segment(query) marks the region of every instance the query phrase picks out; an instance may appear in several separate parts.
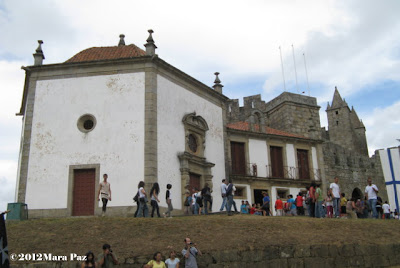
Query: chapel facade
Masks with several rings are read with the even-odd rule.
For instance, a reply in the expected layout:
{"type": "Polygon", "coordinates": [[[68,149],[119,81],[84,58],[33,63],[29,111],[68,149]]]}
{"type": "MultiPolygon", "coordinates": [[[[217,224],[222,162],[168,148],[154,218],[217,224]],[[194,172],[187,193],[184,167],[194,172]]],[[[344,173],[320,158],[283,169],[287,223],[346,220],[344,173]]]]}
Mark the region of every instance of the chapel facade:
{"type": "MultiPolygon", "coordinates": [[[[365,127],[355,114],[346,115],[343,102],[339,103],[336,89],[334,100],[327,110],[330,131],[320,128],[319,108],[316,98],[285,92],[266,103],[259,95],[245,97],[243,107],[239,106],[239,101],[225,96],[218,72],[211,88],[161,59],[156,53],[156,46],[150,29],[144,51],[133,44],[126,46],[123,34],[115,47],[94,47],[84,50],[62,63],[45,65],[41,40],[34,56],[34,66],[23,67],[26,75],[20,114],[23,121],[16,193],[16,201],[28,204],[31,217],[63,217],[101,214],[101,207],[97,199],[97,193],[102,174],[107,173],[111,184],[112,198],[107,211],[112,215],[133,215],[133,197],[136,193],[139,181],[144,181],[148,191],[153,183],[159,182],[162,197],[168,184],[172,184],[172,203],[175,210],[182,211],[186,191],[203,188],[206,182],[213,191],[213,211],[219,210],[222,200],[219,187],[223,178],[232,180],[237,188],[235,200],[247,200],[251,203],[260,203],[262,191],[268,191],[273,203],[278,195],[285,199],[288,194],[296,195],[313,181],[320,183],[325,190],[334,176],[343,176],[343,185],[351,181],[351,187],[362,187],[367,176],[374,176],[375,180],[384,182],[378,157],[369,159],[366,149],[365,127]],[[337,121],[338,111],[344,115],[343,124],[349,128],[349,140],[340,136],[341,130],[333,127],[337,121]],[[346,166],[340,167],[345,157],[346,166]]],[[[165,198],[161,198],[161,208],[166,208],[165,198]]]]}

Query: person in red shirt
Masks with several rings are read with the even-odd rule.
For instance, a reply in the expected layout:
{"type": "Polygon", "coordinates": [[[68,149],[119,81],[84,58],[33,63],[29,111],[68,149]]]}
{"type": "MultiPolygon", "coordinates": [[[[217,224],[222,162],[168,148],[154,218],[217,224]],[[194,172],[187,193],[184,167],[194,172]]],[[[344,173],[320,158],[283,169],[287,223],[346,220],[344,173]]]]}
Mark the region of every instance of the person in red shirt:
{"type": "Polygon", "coordinates": [[[279,196],[277,196],[277,201],[276,199],[275,206],[276,216],[283,216],[283,203],[279,196]]]}
{"type": "Polygon", "coordinates": [[[303,198],[303,196],[301,192],[299,192],[296,198],[297,215],[304,215],[303,198]]]}
{"type": "Polygon", "coordinates": [[[256,207],[255,204],[252,204],[252,207],[250,209],[250,214],[253,215],[254,215],[256,211],[256,207]]]}

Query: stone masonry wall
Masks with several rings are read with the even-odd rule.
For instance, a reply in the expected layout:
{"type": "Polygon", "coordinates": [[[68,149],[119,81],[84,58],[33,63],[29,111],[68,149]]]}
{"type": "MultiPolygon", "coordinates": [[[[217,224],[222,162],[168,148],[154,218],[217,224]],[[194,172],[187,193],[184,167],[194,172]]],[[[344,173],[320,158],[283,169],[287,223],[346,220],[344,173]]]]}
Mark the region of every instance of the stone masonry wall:
{"type": "Polygon", "coordinates": [[[376,152],[373,157],[369,158],[368,156],[357,154],[331,142],[324,142],[323,145],[325,172],[328,183],[333,182],[334,177],[338,176],[339,180],[339,184],[341,188],[341,192],[346,194],[346,197],[350,197],[354,188],[358,187],[363,193],[368,182],[367,181],[368,177],[371,177],[374,184],[376,184],[379,190],[379,195],[384,201],[387,200],[387,196],[386,187],[380,160],[379,156],[376,152]]]}
{"type": "MultiPolygon", "coordinates": [[[[322,267],[327,268],[358,267],[398,267],[400,264],[400,244],[374,245],[361,245],[348,244],[344,245],[291,245],[279,247],[270,246],[263,249],[258,249],[242,251],[236,250],[229,250],[206,253],[198,257],[198,267],[223,268],[247,267],[258,268],[272,267],[291,268],[318,268],[322,267]]],[[[55,268],[75,268],[80,267],[80,263],[76,262],[55,262],[51,263],[41,263],[19,264],[13,263],[12,267],[25,268],[54,267],[55,268]]],[[[137,268],[141,267],[151,259],[151,256],[143,256],[120,259],[121,264],[117,267],[126,267],[137,268]]],[[[182,256],[178,256],[182,261],[182,256]]]]}

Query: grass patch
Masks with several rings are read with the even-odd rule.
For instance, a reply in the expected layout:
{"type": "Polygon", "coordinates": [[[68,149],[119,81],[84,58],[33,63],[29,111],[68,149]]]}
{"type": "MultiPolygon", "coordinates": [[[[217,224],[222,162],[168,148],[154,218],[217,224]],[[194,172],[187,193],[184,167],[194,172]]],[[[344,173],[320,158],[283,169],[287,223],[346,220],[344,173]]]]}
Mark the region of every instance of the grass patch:
{"type": "Polygon", "coordinates": [[[204,252],[218,251],[228,249],[250,250],[267,246],[306,244],[391,244],[400,242],[400,221],[392,220],[375,220],[317,219],[305,217],[265,217],[245,215],[237,215],[230,217],[223,215],[210,215],[208,216],[178,217],[169,219],[159,218],[137,218],[101,217],[46,219],[41,219],[17,222],[7,222],[8,246],[10,253],[51,253],[55,255],[63,255],[71,253],[84,254],[89,250],[93,251],[96,255],[101,252],[101,248],[104,243],[109,243],[118,257],[123,258],[138,256],[150,256],[156,251],[167,252],[167,246],[173,246],[179,253],[182,249],[184,237],[189,236],[199,247],[204,252]]]}

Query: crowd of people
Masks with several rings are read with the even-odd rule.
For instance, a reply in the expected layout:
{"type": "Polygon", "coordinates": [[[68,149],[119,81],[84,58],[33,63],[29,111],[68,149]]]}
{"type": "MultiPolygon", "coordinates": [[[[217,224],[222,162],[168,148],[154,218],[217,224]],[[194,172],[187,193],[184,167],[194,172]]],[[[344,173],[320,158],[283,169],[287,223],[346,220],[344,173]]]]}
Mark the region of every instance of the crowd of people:
{"type": "MultiPolygon", "coordinates": [[[[378,195],[378,187],[372,183],[372,179],[368,178],[368,184],[365,189],[364,194],[360,193],[354,192],[348,201],[345,194],[340,191],[339,178],[335,177],[333,181],[329,186],[325,194],[321,188],[321,184],[311,183],[310,187],[306,187],[307,193],[299,192],[295,199],[292,194],[287,196],[285,203],[282,196],[277,196],[274,206],[275,216],[306,216],[318,218],[343,218],[360,219],[364,218],[389,219],[399,219],[399,214],[397,210],[392,211],[387,201],[383,202],[378,195]]],[[[269,194],[265,190],[263,193],[263,203],[250,205],[248,201],[242,200],[240,211],[243,214],[247,214],[268,216],[272,216],[270,200],[269,194]]]]}
{"type": "MultiPolygon", "coordinates": [[[[399,214],[397,210],[392,211],[387,201],[383,202],[378,195],[379,191],[378,187],[372,183],[372,179],[368,178],[364,193],[353,192],[351,198],[347,199],[346,194],[341,192],[339,184],[339,178],[335,176],[334,180],[326,191],[321,189],[321,185],[314,182],[308,187],[306,187],[307,192],[299,192],[295,198],[290,194],[286,196],[287,200],[283,202],[284,196],[277,196],[275,202],[272,207],[270,196],[267,191],[263,191],[262,203],[254,204],[250,204],[247,200],[243,200],[240,208],[240,213],[255,215],[272,216],[272,209],[275,209],[275,216],[306,216],[318,218],[337,218],[344,217],[353,219],[360,218],[370,218],[399,219],[399,214]]],[[[207,182],[202,189],[194,188],[185,192],[184,211],[184,215],[206,215],[212,212],[212,206],[213,202],[212,191],[207,182]]],[[[158,203],[160,203],[160,185],[156,182],[153,184],[149,194],[144,190],[145,183],[140,180],[136,196],[132,199],[137,203],[137,207],[134,217],[154,217],[155,213],[157,217],[161,217],[158,203]],[[150,198],[151,214],[149,210],[147,203],[150,198]]],[[[233,215],[233,211],[239,213],[234,199],[236,188],[233,183],[223,178],[220,188],[221,196],[223,201],[219,211],[221,212],[225,210],[229,216],[233,215]]],[[[108,177],[105,173],[98,192],[98,199],[100,202],[100,196],[103,203],[102,214],[104,217],[106,210],[107,202],[111,200],[111,190],[110,183],[106,181],[108,177]]],[[[173,206],[172,205],[172,185],[167,183],[165,196],[168,209],[163,215],[165,217],[172,217],[173,206]]]]}
{"type": "MultiPolygon", "coordinates": [[[[104,250],[96,257],[92,251],[87,252],[86,256],[86,260],[81,264],[81,268],[87,268],[91,267],[98,268],[112,268],[120,263],[116,255],[112,250],[110,244],[104,244],[102,248],[104,250]]],[[[160,251],[154,253],[153,258],[146,263],[143,267],[146,268],[180,268],[181,260],[177,257],[177,253],[171,246],[167,246],[168,254],[165,254],[169,257],[163,262],[164,257],[160,251]]],[[[184,247],[181,253],[183,257],[184,261],[184,267],[189,268],[197,268],[197,256],[201,256],[202,253],[195,242],[194,244],[188,236],[184,240],[184,247]]]]}

